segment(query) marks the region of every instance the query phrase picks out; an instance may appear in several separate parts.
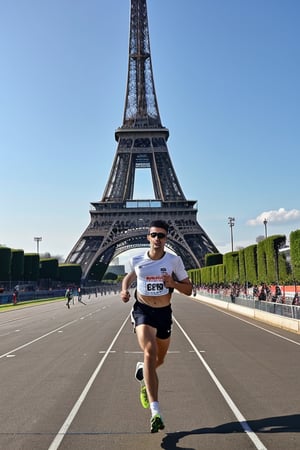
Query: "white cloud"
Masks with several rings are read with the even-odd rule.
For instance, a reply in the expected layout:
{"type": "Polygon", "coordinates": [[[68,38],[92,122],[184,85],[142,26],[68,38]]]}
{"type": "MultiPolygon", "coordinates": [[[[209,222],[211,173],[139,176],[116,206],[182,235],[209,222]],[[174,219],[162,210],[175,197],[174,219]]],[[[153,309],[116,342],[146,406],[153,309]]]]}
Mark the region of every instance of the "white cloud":
{"type": "Polygon", "coordinates": [[[268,211],[263,212],[254,219],[250,219],[247,223],[248,225],[253,226],[261,225],[265,219],[269,222],[273,224],[291,223],[300,220],[300,210],[294,209],[287,211],[283,208],[279,208],[278,210],[274,210],[268,211]]]}

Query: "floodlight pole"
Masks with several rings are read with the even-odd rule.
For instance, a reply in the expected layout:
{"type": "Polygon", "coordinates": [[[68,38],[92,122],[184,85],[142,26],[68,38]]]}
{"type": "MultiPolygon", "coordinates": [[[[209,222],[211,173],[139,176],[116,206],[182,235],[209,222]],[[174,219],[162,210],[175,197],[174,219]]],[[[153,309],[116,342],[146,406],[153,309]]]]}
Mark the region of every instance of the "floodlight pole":
{"type": "Polygon", "coordinates": [[[231,250],[233,253],[233,227],[235,223],[235,218],[233,217],[228,217],[228,223],[230,227],[231,235],[231,250]]]}
{"type": "Polygon", "coordinates": [[[34,241],[36,242],[37,246],[37,252],[39,255],[39,244],[42,240],[42,237],[34,237],[34,241]]]}

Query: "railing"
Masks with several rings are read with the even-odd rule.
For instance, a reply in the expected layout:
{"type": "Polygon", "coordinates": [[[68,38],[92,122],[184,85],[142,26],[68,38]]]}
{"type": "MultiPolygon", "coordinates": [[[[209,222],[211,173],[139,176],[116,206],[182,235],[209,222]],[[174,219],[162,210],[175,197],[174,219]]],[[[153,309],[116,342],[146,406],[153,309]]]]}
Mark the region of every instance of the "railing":
{"type": "MultiPolygon", "coordinates": [[[[33,300],[39,300],[51,298],[64,297],[66,289],[57,289],[53,290],[41,290],[25,292],[19,292],[17,301],[20,302],[28,301],[33,300]]],[[[10,292],[6,293],[0,294],[0,304],[8,304],[13,303],[13,292],[10,292]]]]}
{"type": "MultiPolygon", "coordinates": [[[[287,303],[283,303],[267,301],[262,301],[257,299],[250,295],[246,296],[245,294],[239,296],[233,297],[227,294],[222,291],[213,293],[208,291],[204,289],[198,289],[197,293],[210,298],[214,298],[225,302],[229,302],[233,303],[250,308],[259,310],[267,312],[272,314],[276,314],[281,316],[295,319],[300,320],[300,306],[287,303]]],[[[287,301],[291,302],[291,298],[287,301]]]]}
{"type": "MultiPolygon", "coordinates": [[[[39,290],[27,292],[19,292],[18,296],[17,303],[35,300],[52,299],[61,297],[61,298],[65,297],[66,288],[61,289],[45,290],[39,290]]],[[[117,283],[113,284],[108,283],[102,284],[89,287],[81,287],[81,295],[90,295],[94,294],[97,296],[101,296],[109,294],[115,294],[121,290],[121,285],[117,283]]],[[[0,294],[0,305],[7,304],[13,304],[13,292],[12,291],[0,294]]],[[[78,296],[77,290],[74,286],[73,291],[73,296],[76,297],[78,296]]]]}

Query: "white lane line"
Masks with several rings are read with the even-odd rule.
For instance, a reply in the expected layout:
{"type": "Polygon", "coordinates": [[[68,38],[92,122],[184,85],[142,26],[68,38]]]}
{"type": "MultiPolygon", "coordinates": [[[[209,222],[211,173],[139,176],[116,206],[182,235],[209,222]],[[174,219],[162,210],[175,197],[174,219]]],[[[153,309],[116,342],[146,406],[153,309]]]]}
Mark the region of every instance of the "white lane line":
{"type": "Polygon", "coordinates": [[[4,354],[0,355],[0,359],[1,359],[12,353],[16,352],[38,341],[54,333],[58,332],[64,328],[76,322],[77,322],[77,318],[76,320],[69,322],[66,324],[47,333],[35,339],[24,344],[9,351],[4,354]]]}
{"type": "Polygon", "coordinates": [[[267,450],[267,449],[259,438],[254,432],[249,425],[246,420],[225,389],[219,381],[216,376],[203,357],[193,342],[178,322],[173,315],[173,319],[192,347],[205,368],[216,385],[229,407],[239,422],[242,428],[251,440],[255,446],[257,450],[267,450]]]}
{"type": "Polygon", "coordinates": [[[111,352],[111,350],[123,329],[129,318],[131,314],[129,314],[121,326],[103,357],[93,373],[90,378],[78,399],[74,405],[71,411],[49,447],[48,450],[58,450],[59,446],[77,414],[88,393],[101,369],[106,359],[111,352]]]}
{"type": "MultiPolygon", "coordinates": [[[[52,334],[57,332],[61,332],[62,329],[66,328],[66,327],[75,323],[79,320],[77,319],[74,320],[63,325],[37,338],[9,351],[4,354],[0,355],[0,359],[1,359],[12,353],[22,349],[52,334]]],[[[95,310],[93,314],[94,314],[101,311],[101,309],[96,309],[98,310],[95,310]]],[[[17,330],[15,331],[19,331],[21,330],[17,330]]]]}
{"type": "Polygon", "coordinates": [[[144,352],[142,351],[124,351],[125,354],[144,354],[144,352]]]}
{"type": "Polygon", "coordinates": [[[294,344],[298,346],[300,346],[300,342],[294,340],[290,338],[284,336],[278,333],[263,327],[254,323],[252,323],[247,320],[242,318],[223,311],[223,313],[228,315],[241,321],[250,325],[263,331],[273,335],[279,338],[294,344]]]}

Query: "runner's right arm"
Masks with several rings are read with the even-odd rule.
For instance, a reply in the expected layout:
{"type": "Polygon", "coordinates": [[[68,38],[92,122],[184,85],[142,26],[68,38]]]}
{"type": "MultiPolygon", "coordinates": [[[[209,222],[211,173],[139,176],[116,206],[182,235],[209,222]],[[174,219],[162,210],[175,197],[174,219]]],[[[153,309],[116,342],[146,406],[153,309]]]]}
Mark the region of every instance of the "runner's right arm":
{"type": "Polygon", "coordinates": [[[136,275],[135,271],[132,271],[125,276],[122,282],[122,285],[121,298],[123,302],[128,302],[130,298],[130,294],[129,290],[128,290],[131,285],[136,279],[136,275]]]}

